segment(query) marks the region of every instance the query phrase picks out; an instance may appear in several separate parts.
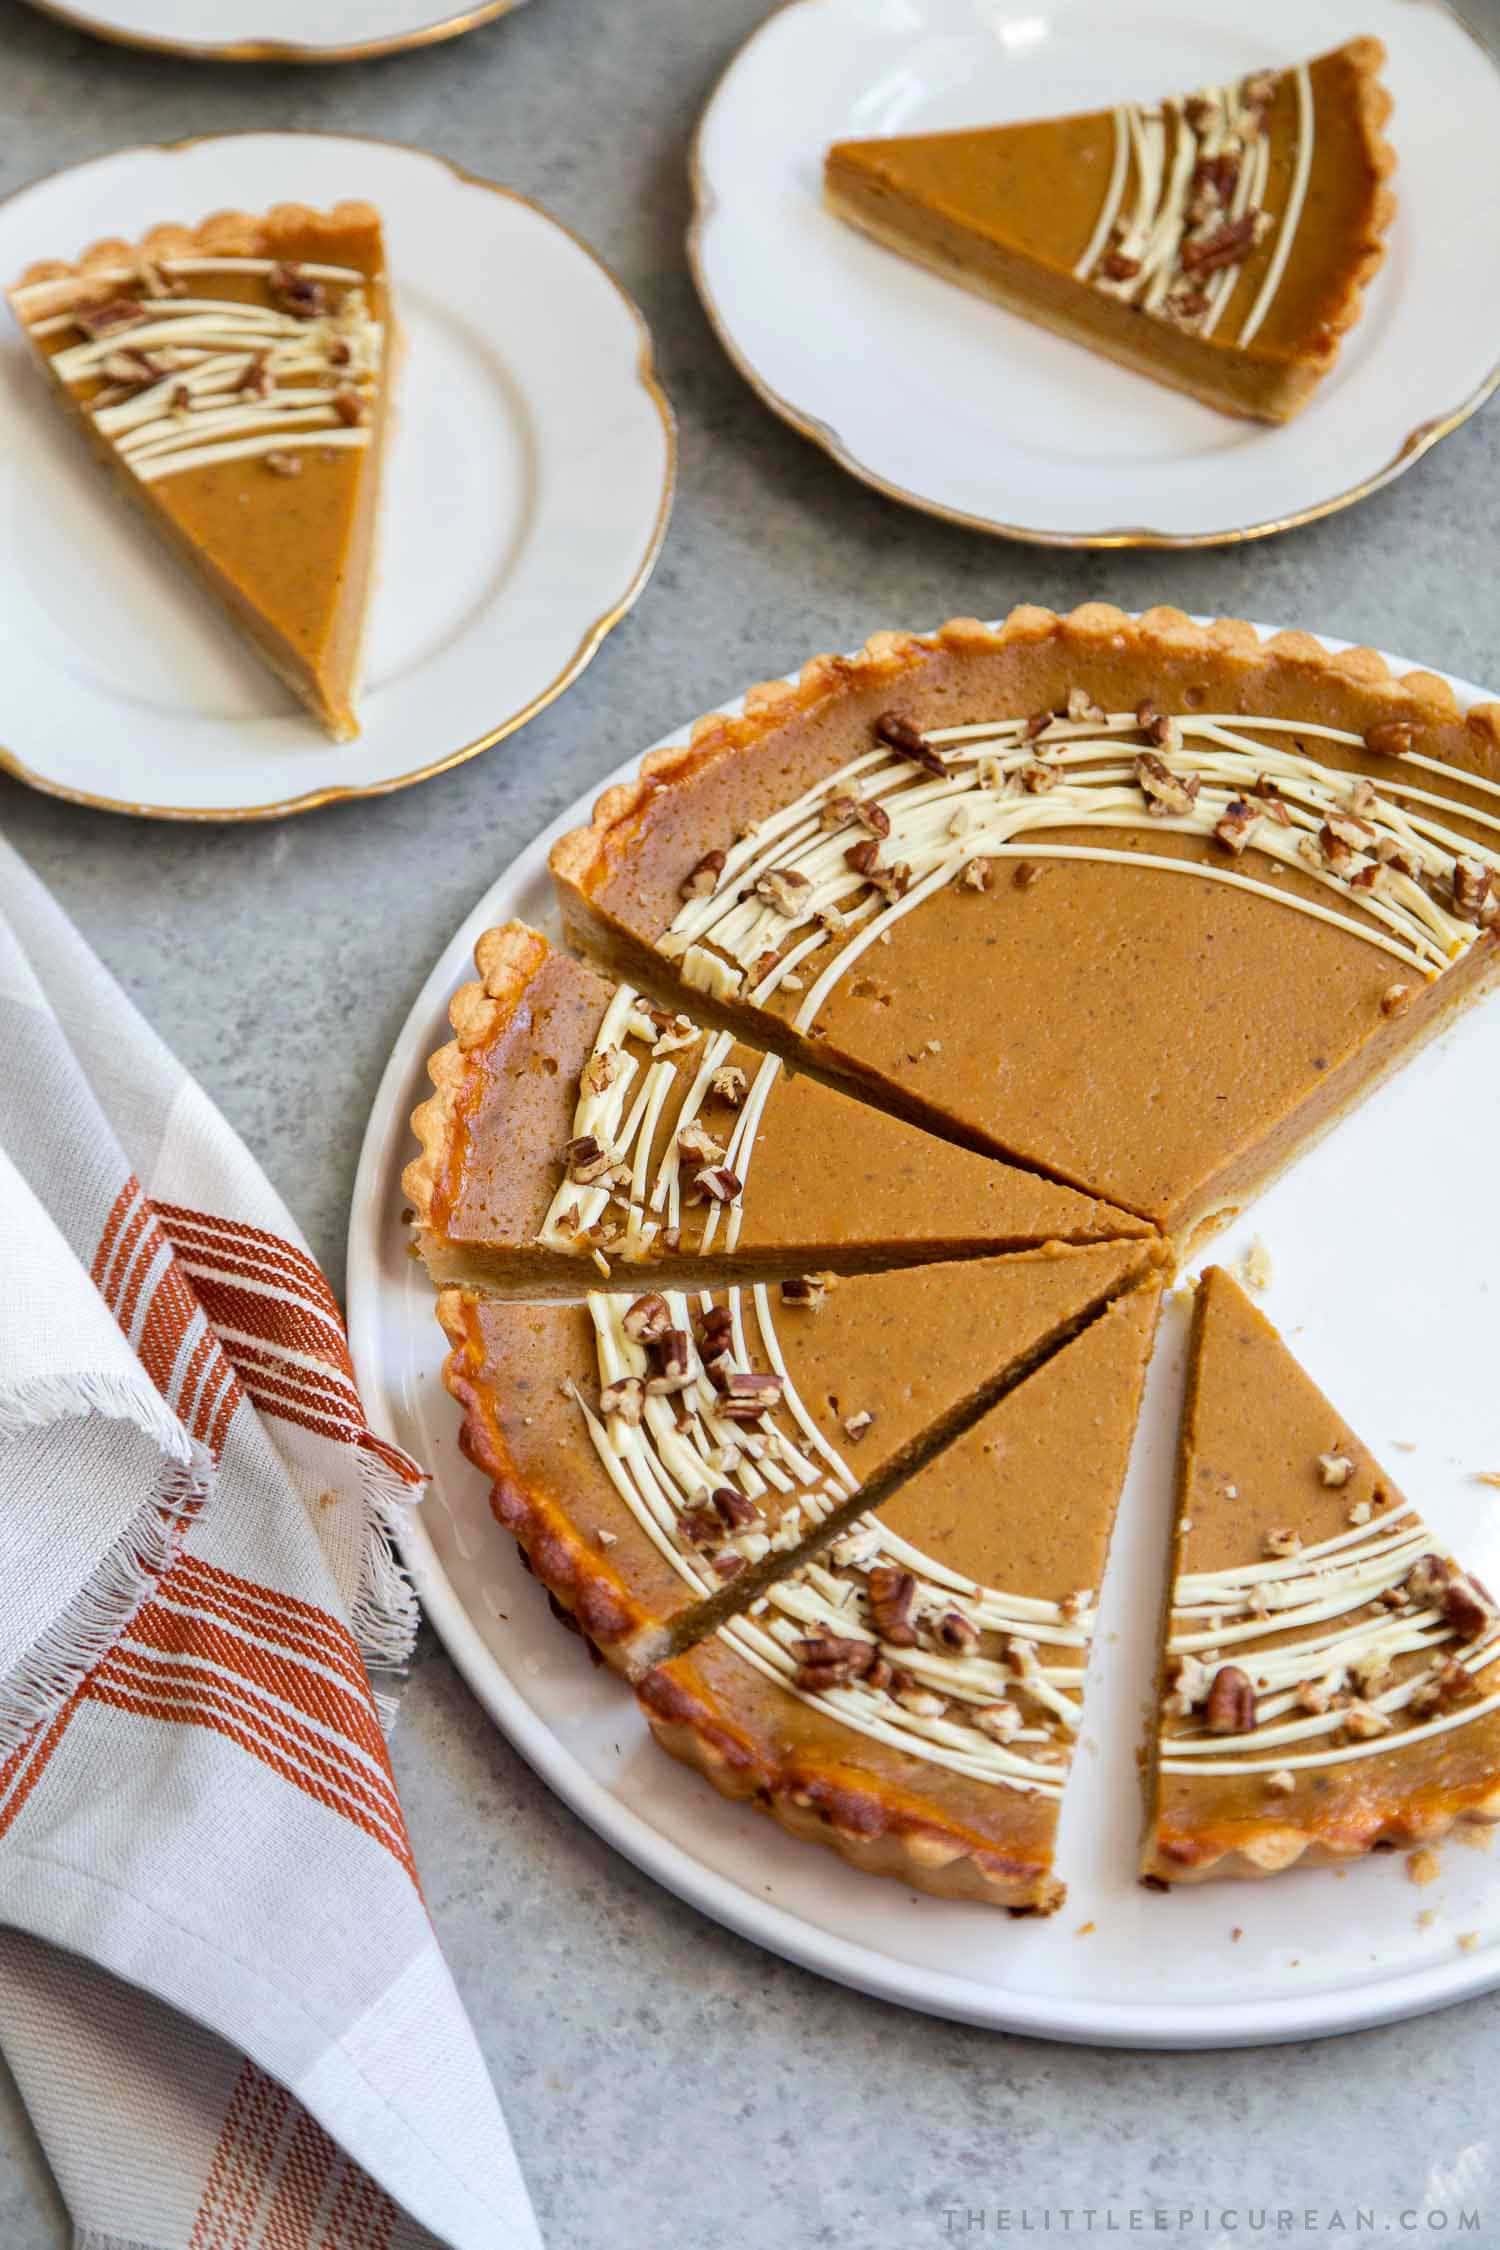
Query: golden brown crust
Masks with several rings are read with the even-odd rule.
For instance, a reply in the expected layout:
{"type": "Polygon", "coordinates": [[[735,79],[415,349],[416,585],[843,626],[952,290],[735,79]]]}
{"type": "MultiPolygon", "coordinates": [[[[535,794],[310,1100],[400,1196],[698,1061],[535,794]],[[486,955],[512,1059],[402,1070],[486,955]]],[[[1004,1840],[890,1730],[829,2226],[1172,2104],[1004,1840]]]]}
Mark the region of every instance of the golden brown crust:
{"type": "Polygon", "coordinates": [[[663,1666],[640,1682],[636,1692],[655,1739],[667,1753],[700,1773],[726,1798],[752,1802],[797,1839],[821,1843],[865,1873],[891,1877],[933,1895],[973,1900],[1025,1913],[1048,1915],[1064,1902],[1065,1885],[1028,1860],[1008,1858],[868,1773],[811,1758],[768,1758],[715,1700],[663,1666]]]}
{"type": "Polygon", "coordinates": [[[1243,1820],[1232,1827],[1195,1829],[1193,1836],[1148,1838],[1141,1872],[1172,1885],[1224,1878],[1266,1877],[1296,1864],[1311,1866],[1342,1864],[1371,1853],[1431,1845],[1461,1827],[1487,1828],[1500,1823],[1500,1785],[1466,1802],[1445,1801],[1440,1794],[1429,1794],[1417,1800],[1371,1805],[1366,1818],[1337,1831],[1323,1832],[1268,1819],[1247,1836],[1243,1820]]]}
{"type": "Polygon", "coordinates": [[[910,683],[934,655],[1001,650],[1022,643],[1057,642],[1085,677],[1091,651],[1138,657],[1143,669],[1159,658],[1212,657],[1231,666],[1247,710],[1274,676],[1336,681],[1359,694],[1369,725],[1396,720],[1422,731],[1452,728],[1461,715],[1476,738],[1476,757],[1500,759],[1500,704],[1477,705],[1464,715],[1445,681],[1421,670],[1396,676],[1377,652],[1364,647],[1332,652],[1310,634],[1289,630],[1262,640],[1250,623],[1228,618],[1202,625],[1172,607],[1154,608],[1135,618],[1107,603],[1088,603],[1066,615],[1024,604],[994,628],[971,618],[953,619],[930,635],[879,631],[852,657],[821,655],[811,658],[794,679],[765,682],[747,692],[740,713],[711,713],[695,723],[686,742],[649,752],[635,778],[602,793],[590,824],[561,836],[549,857],[554,880],[587,907],[624,863],[654,803],[668,790],[690,783],[706,770],[766,742],[788,721],[823,710],[856,693],[910,683]]]}
{"type": "Polygon", "coordinates": [[[660,1621],[642,1606],[602,1553],[588,1546],[566,1513],[552,1505],[547,1495],[517,1469],[491,1406],[482,1377],[484,1345],[472,1326],[467,1292],[445,1288],[436,1299],[437,1316],[452,1346],[443,1366],[443,1382],[463,1414],[459,1445],[467,1458],[492,1481],[491,1508],[497,1522],[516,1539],[532,1572],[612,1667],[632,1675],[665,1653],[660,1621]]]}
{"type": "Polygon", "coordinates": [[[347,200],[325,212],[297,203],[277,204],[261,215],[229,210],[214,213],[193,227],[168,222],[153,227],[134,244],[117,237],[101,238],[70,261],[51,259],[34,262],[11,287],[13,291],[49,281],[92,280],[134,269],[141,263],[196,256],[284,258],[295,243],[303,259],[314,256],[321,240],[327,246],[327,263],[348,262],[333,255],[353,234],[380,242],[380,217],[375,208],[365,201],[347,200]]]}
{"type": "Polygon", "coordinates": [[[479,979],[459,987],[449,1004],[449,1020],[456,1037],[430,1057],[427,1070],[435,1092],[412,1112],[410,1123],[422,1151],[403,1171],[403,1190],[417,1225],[429,1226],[439,1185],[448,1177],[460,1151],[464,1097],[471,1085],[470,1055],[492,1044],[513,1015],[528,986],[550,956],[548,941],[516,920],[483,932],[474,947],[479,979]]]}
{"type": "Polygon", "coordinates": [[[1395,216],[1397,198],[1388,183],[1397,166],[1397,156],[1384,131],[1394,108],[1392,100],[1380,77],[1387,57],[1383,42],[1372,36],[1361,36],[1351,41],[1324,60],[1341,59],[1348,64],[1352,77],[1352,98],[1357,128],[1373,183],[1365,233],[1349,246],[1350,265],[1341,299],[1328,311],[1317,350],[1304,356],[1322,378],[1336,362],[1341,338],[1355,326],[1362,315],[1364,292],[1385,258],[1385,237],[1395,216]]]}

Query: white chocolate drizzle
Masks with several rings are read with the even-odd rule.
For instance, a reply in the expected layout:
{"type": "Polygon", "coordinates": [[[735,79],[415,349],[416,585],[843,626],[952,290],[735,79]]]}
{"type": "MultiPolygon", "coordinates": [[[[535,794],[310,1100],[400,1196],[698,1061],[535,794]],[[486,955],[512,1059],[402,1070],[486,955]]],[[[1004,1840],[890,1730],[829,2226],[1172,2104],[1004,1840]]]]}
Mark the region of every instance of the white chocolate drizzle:
{"type": "MultiPolygon", "coordinates": [[[[880,746],[863,754],[768,818],[729,851],[712,893],[687,901],[657,945],[689,974],[695,962],[711,958],[750,1000],[763,1006],[795,973],[803,993],[791,1023],[806,1032],[835,985],[891,926],[983,859],[1060,857],[1127,865],[1244,888],[1282,908],[1325,922],[1385,953],[1422,980],[1433,979],[1477,939],[1479,927],[1453,910],[1458,860],[1500,873],[1500,817],[1400,779],[1381,781],[1318,761],[1305,746],[1318,740],[1360,749],[1362,737],[1327,726],[1229,714],[1188,714],[1171,720],[1169,742],[1155,753],[1167,775],[1198,788],[1188,811],[1155,815],[1137,778],[1136,759],[1147,747],[1135,713],[1099,714],[1084,720],[1051,719],[1039,737],[1028,719],[1007,718],[928,733],[926,743],[944,762],[939,776],[880,746]],[[1101,844],[1048,842],[1049,830],[1131,831],[1209,839],[1235,804],[1254,807],[1253,849],[1319,886],[1321,899],[1244,872],[1237,854],[1178,858],[1101,844]],[[829,823],[830,808],[848,797],[877,803],[890,823],[878,861],[903,875],[885,886],[850,867],[845,852],[869,837],[855,816],[829,823]],[[776,869],[806,878],[789,914],[756,891],[757,878],[776,869]],[[1359,848],[1330,852],[1321,841],[1329,821],[1347,822],[1356,801],[1359,848]],[[1496,839],[1477,844],[1434,816],[1428,807],[1447,809],[1496,839]],[[836,935],[839,951],[810,982],[802,971],[836,935]]],[[[1415,754],[1402,764],[1430,769],[1481,795],[1500,795],[1496,785],[1415,754]]]]}
{"type": "MultiPolygon", "coordinates": [[[[1274,225],[1264,207],[1272,154],[1265,118],[1276,81],[1269,77],[1210,87],[1152,108],[1123,104],[1113,112],[1113,155],[1110,175],[1090,240],[1073,269],[1076,278],[1199,337],[1212,336],[1243,272],[1243,262],[1274,225]],[[1201,259],[1221,239],[1238,254],[1197,273],[1201,259]]],[[[1302,219],[1315,144],[1314,100],[1307,65],[1290,72],[1296,103],[1295,142],[1286,204],[1274,226],[1276,242],[1260,286],[1233,342],[1248,347],[1275,301],[1302,219]]]]}
{"type": "MultiPolygon", "coordinates": [[[[309,283],[336,285],[343,291],[335,307],[311,317],[234,298],[189,294],[141,295],[136,316],[56,352],[49,363],[53,376],[73,392],[88,390],[84,405],[95,427],[143,483],[241,459],[308,448],[361,449],[370,443],[368,421],[381,362],[382,327],[369,313],[368,277],[352,268],[299,263],[294,272],[309,283]]],[[[127,287],[135,277],[125,270],[114,276],[59,277],[26,285],[12,294],[22,305],[39,304],[26,321],[31,335],[44,337],[76,325],[67,298],[99,304],[99,283],[109,277],[127,287]]],[[[161,260],[157,270],[183,288],[192,275],[260,275],[279,270],[271,260],[252,258],[161,260]]]]}
{"type": "Polygon", "coordinates": [[[1231,1776],[1324,1768],[1438,1737],[1500,1708],[1500,1691],[1426,1714],[1439,1673],[1456,1659],[1471,1676],[1483,1672],[1500,1654],[1500,1614],[1472,1639],[1462,1644],[1439,1603],[1419,1597],[1405,1583],[1420,1557],[1432,1552],[1431,1535],[1409,1504],[1391,1508],[1364,1525],[1281,1558],[1178,1576],[1167,1658],[1197,1660],[1208,1674],[1221,1654],[1247,1674],[1255,1693],[1254,1725],[1231,1736],[1193,1727],[1196,1709],[1178,1730],[1162,1728],[1160,1771],[1177,1775],[1231,1776]],[[1377,1716],[1367,1738],[1341,1739],[1353,1701],[1377,1716]],[[1361,1694],[1360,1675],[1384,1681],[1388,1668],[1412,1657],[1390,1684],[1361,1694]],[[1326,1707],[1309,1709],[1300,1691],[1310,1684],[1326,1707]]]}

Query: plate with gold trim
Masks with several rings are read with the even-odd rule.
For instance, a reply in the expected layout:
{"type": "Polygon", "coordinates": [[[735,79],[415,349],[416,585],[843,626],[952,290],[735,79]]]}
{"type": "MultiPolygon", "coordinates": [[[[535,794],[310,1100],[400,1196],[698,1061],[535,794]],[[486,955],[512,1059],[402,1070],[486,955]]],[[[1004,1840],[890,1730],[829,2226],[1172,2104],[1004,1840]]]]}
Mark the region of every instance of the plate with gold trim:
{"type": "MultiPolygon", "coordinates": [[[[624,1684],[586,1662],[489,1513],[487,1483],[459,1451],[459,1413],[441,1385],[444,1342],[402,1212],[411,1108],[429,1092],[425,1061],[449,1036],[446,1011],[481,931],[513,915],[558,934],[546,856],[555,838],[588,818],[597,791],[636,773],[634,756],[563,813],[488,889],[437,960],[390,1055],[367,1129],[353,1197],[346,1276],[351,1347],[371,1424],[429,1465],[434,1481],[401,1538],[427,1614],[488,1714],[549,1785],[614,1848],[697,1909],[784,1958],[895,2003],[1011,2032],[1129,2048],[1198,2048],[1269,2043],[1337,2033],[1417,2014],[1500,1986],[1500,1853],[1445,1844],[1438,1881],[1416,1891],[1398,1859],[1376,1856],[1342,1870],[1292,1869],[1269,1883],[1206,1884],[1155,1896],[1135,1880],[1142,1806],[1136,1759],[1150,1697],[1188,1334],[1184,1291],[1166,1310],[1107,1568],[1056,1863],[1070,1894],[1052,1919],[1015,1921],[987,1907],[922,1896],[794,1840],[657,1751],[624,1684]]],[[[1259,1238],[1274,1266],[1265,1307],[1304,1365],[1392,1470],[1438,1534],[1492,1585],[1500,1572],[1500,1507],[1474,1471],[1500,1466],[1491,1362],[1500,1220],[1489,1182],[1500,998],[1493,998],[1430,1046],[1287,1171],[1203,1257],[1233,1264],[1259,1238]],[[1444,1159],[1406,1184],[1413,1153],[1437,1146],[1444,1159]]],[[[1450,682],[1464,706],[1493,696],[1455,678],[1450,682]]]]}
{"type": "Polygon", "coordinates": [[[309,12],[301,0],[239,0],[207,10],[190,0],[92,0],[90,5],[76,8],[67,0],[31,0],[40,11],[110,43],[216,62],[327,63],[369,59],[441,42],[486,24],[524,4],[524,0],[479,0],[471,7],[454,9],[421,0],[328,0],[316,13],[316,38],[309,38],[309,12]]]}
{"type": "Polygon", "coordinates": [[[1500,236],[1477,243],[1471,215],[1500,194],[1500,70],[1459,18],[1437,0],[1269,0],[1249,11],[1204,10],[1179,0],[1122,8],[1099,0],[787,0],[732,60],[702,118],[695,146],[690,254],[702,301],[732,361],[764,401],[860,480],[923,511],[982,530],[1058,546],[1198,546],[1247,540],[1324,516],[1381,488],[1473,412],[1500,381],[1500,236]],[[1384,261],[1334,368],[1296,420],[1279,428],[1231,418],[1019,318],[859,234],[821,202],[823,151],[838,138],[918,133],[1105,108],[1298,62],[1361,34],[1377,34],[1387,46],[1398,206],[1384,261]]]}
{"type": "Polygon", "coordinates": [[[357,739],[330,743],[100,476],[81,436],[58,413],[13,322],[0,314],[0,765],[48,792],[110,809],[185,819],[256,819],[410,785],[499,742],[567,688],[644,587],[665,531],[675,477],[674,418],[653,372],[649,334],[635,305],[585,244],[529,201],[416,150],[365,138],[296,133],[251,133],[122,152],[54,175],[0,203],[0,276],[110,236],[135,239],[164,218],[192,223],[216,210],[364,198],[381,210],[401,344],[357,739]]]}

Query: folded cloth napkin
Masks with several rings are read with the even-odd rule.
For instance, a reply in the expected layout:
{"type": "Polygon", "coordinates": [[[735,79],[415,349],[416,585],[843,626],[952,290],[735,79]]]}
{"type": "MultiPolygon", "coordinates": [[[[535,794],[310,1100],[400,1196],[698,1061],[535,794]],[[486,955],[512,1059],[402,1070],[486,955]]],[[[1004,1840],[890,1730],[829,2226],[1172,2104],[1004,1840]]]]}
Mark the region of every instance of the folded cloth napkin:
{"type": "Polygon", "coordinates": [[[415,1602],[389,1544],[393,1512],[419,1495],[422,1472],[365,1426],[337,1305],[286,1211],[228,1125],[151,1032],[37,880],[0,841],[0,2041],[87,2250],[532,2250],[539,2240],[499,2107],[424,1909],[367,1666],[400,1667],[415,1625],[415,1602]]]}

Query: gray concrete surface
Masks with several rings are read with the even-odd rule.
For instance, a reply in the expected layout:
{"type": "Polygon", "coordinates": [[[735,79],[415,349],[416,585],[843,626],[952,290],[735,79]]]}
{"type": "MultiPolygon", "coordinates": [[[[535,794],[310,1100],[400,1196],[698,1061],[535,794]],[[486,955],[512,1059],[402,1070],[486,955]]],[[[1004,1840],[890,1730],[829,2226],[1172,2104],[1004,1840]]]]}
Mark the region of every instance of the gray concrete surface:
{"type": "MultiPolygon", "coordinates": [[[[1203,554],[1067,556],[991,541],[911,515],[863,490],[763,410],[725,362],[702,317],[682,259],[688,135],[717,72],[763,11],[755,0],[542,0],[457,44],[376,64],[310,71],[196,67],[110,49],[0,0],[0,193],[67,163],[134,142],[266,124],[363,130],[431,147],[539,198],[595,245],[646,309],[683,435],[677,512],[654,583],[580,683],[518,738],[450,775],[400,796],[267,827],[173,828],[69,809],[0,779],[0,821],[249,1142],[338,1276],[359,1139],[384,1059],[430,961],[498,867],[597,775],[683,717],[821,647],[847,646],[875,627],[1096,596],[1308,623],[1481,679],[1500,679],[1493,588],[1500,412],[1482,413],[1398,484],[1356,510],[1274,542],[1203,554]]],[[[900,2014],[767,1958],[678,1905],[581,1828],[493,1731],[429,1635],[415,1669],[398,1738],[397,1766],[435,1919],[505,2099],[549,2245],[671,2250],[829,2245],[894,2250],[1020,2234],[1148,2231],[1178,2243],[1233,2244],[1268,2210],[1264,2231],[1313,2240],[1373,2209],[1376,2232],[1450,2235],[1500,2245],[1500,2191],[1489,2136],[1500,1998],[1341,2042],[1239,2055],[1135,2058],[1030,2044],[900,2014]]],[[[50,2250],[66,2236],[61,2209],[11,2088],[0,2084],[0,2250],[50,2250]]]]}

